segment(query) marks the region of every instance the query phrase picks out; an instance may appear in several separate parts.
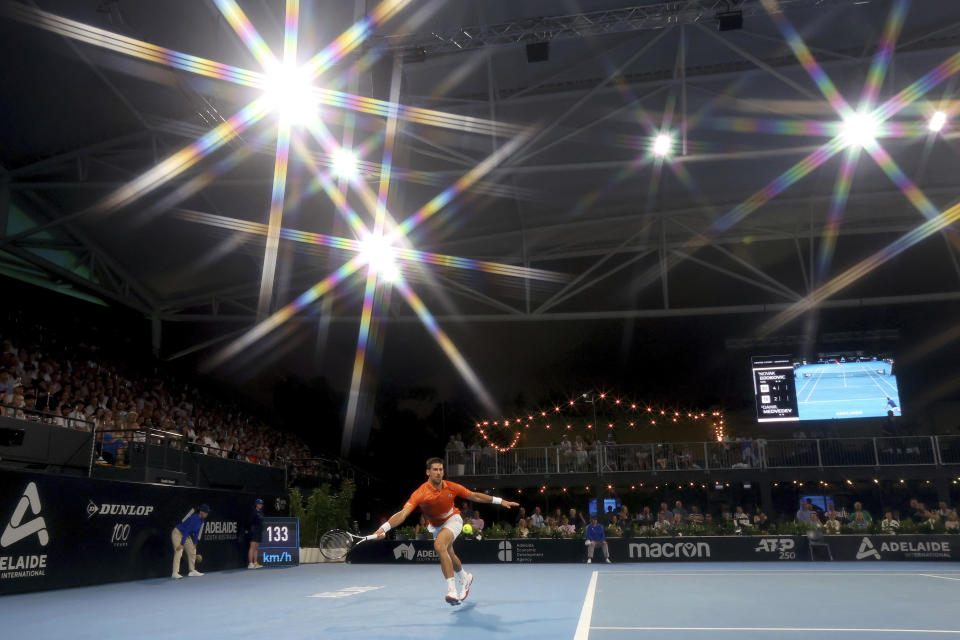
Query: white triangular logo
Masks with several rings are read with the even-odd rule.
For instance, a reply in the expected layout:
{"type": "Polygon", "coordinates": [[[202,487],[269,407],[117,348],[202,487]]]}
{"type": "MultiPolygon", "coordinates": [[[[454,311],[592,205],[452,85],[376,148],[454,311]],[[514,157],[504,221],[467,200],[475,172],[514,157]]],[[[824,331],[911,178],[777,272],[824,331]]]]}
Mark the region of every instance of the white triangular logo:
{"type": "Polygon", "coordinates": [[[861,544],[855,558],[858,560],[870,557],[873,557],[879,560],[882,558],[868,537],[863,537],[861,544]]]}
{"type": "Polygon", "coordinates": [[[43,517],[39,517],[41,505],[37,488],[35,482],[29,482],[15,510],[0,539],[0,547],[5,548],[36,533],[42,546],[46,546],[49,542],[49,537],[43,517]],[[27,522],[22,522],[28,508],[37,517],[27,522]]]}

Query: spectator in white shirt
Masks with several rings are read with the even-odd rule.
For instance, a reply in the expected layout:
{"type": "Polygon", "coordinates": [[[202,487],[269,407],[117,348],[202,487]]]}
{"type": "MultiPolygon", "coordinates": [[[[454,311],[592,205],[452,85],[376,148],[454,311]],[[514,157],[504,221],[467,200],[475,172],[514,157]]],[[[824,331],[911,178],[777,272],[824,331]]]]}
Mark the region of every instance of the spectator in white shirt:
{"type": "Polygon", "coordinates": [[[530,518],[531,523],[534,528],[539,529],[544,527],[544,519],[539,506],[536,506],[534,511],[530,518]]]}
{"type": "Polygon", "coordinates": [[[893,518],[893,515],[891,511],[886,511],[884,518],[881,522],[881,529],[884,534],[895,534],[900,525],[899,521],[893,518]]]}

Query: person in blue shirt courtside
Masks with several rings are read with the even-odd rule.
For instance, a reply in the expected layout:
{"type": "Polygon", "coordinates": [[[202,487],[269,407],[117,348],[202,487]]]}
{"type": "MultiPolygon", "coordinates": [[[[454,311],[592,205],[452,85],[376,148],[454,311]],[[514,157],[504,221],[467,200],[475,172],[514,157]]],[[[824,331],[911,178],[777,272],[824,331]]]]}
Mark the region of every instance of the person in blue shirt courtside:
{"type": "Polygon", "coordinates": [[[210,512],[210,506],[201,503],[197,511],[184,520],[177,524],[171,533],[171,540],[174,548],[173,569],[172,578],[177,579],[183,578],[179,572],[183,551],[186,550],[189,570],[187,576],[198,577],[204,574],[196,570],[195,564],[197,555],[197,547],[199,539],[199,535],[210,512]]]}
{"type": "Polygon", "coordinates": [[[606,563],[610,563],[609,551],[603,526],[598,523],[598,518],[594,515],[591,519],[591,523],[587,526],[585,531],[586,535],[587,557],[587,563],[591,563],[595,549],[598,545],[602,546],[606,563]]]}
{"type": "Polygon", "coordinates": [[[248,569],[254,569],[263,568],[259,561],[259,547],[262,536],[262,532],[264,516],[263,511],[263,500],[259,498],[255,500],[250,518],[248,534],[250,538],[248,553],[248,569]]]}

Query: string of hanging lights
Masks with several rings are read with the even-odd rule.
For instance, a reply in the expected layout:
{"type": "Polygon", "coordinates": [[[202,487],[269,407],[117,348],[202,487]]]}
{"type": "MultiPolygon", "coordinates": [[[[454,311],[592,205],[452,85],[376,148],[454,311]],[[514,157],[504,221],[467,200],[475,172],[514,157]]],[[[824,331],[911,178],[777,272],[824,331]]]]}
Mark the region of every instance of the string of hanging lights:
{"type": "Polygon", "coordinates": [[[523,432],[532,428],[542,428],[546,431],[571,431],[585,422],[585,430],[597,433],[605,426],[609,430],[620,428],[636,429],[640,427],[686,422],[709,423],[715,439],[719,442],[725,437],[725,419],[720,410],[682,409],[664,404],[633,400],[603,391],[586,393],[533,411],[519,412],[512,417],[478,420],[475,426],[483,441],[502,454],[517,446],[523,432]],[[507,445],[503,445],[495,432],[500,430],[509,432],[513,440],[507,445]],[[589,403],[591,410],[590,415],[581,415],[589,403]],[[598,420],[598,404],[603,418],[598,420]]]}

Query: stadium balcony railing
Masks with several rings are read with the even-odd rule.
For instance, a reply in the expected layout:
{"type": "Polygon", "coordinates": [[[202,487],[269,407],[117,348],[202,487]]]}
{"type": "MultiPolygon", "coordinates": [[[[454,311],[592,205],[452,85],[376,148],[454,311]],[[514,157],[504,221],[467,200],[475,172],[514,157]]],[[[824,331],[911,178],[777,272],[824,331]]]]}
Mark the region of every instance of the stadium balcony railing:
{"type": "Polygon", "coordinates": [[[25,438],[30,438],[31,425],[44,425],[44,429],[53,428],[47,441],[47,451],[60,439],[57,434],[77,433],[84,434],[84,456],[87,475],[92,475],[95,466],[105,466],[104,441],[107,434],[123,441],[124,456],[119,460],[111,460],[112,466],[129,467],[132,462],[135,466],[164,468],[170,470],[187,472],[197,465],[189,462],[197,455],[226,459],[245,464],[285,468],[285,463],[253,459],[241,454],[196,443],[187,442],[182,434],[153,428],[125,429],[116,428],[104,429],[91,421],[68,417],[53,413],[0,404],[0,415],[7,420],[6,425],[18,425],[17,429],[5,428],[16,441],[6,442],[7,436],[0,438],[0,447],[9,447],[3,459],[17,460],[15,448],[20,446],[25,438]]]}
{"type": "Polygon", "coordinates": [[[960,465],[960,436],[905,436],[887,437],[769,440],[760,439],[731,442],[692,442],[603,445],[579,451],[556,446],[517,448],[501,453],[489,447],[482,450],[446,451],[446,467],[451,477],[566,474],[589,473],[696,471],[751,469],[781,469],[847,467],[884,467],[960,465]]]}

